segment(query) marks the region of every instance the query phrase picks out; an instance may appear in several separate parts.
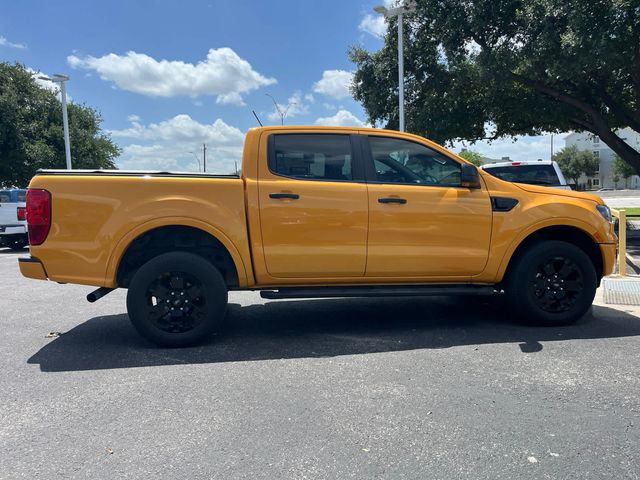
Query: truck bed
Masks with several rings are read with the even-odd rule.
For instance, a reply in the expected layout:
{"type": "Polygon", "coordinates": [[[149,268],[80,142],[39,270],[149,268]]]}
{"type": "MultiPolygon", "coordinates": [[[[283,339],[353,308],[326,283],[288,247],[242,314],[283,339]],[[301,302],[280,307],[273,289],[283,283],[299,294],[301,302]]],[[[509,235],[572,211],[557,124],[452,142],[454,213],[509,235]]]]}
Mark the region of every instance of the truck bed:
{"type": "Polygon", "coordinates": [[[46,189],[51,195],[51,227],[46,241],[41,245],[31,247],[31,255],[41,260],[45,266],[47,275],[51,280],[101,286],[113,286],[120,257],[130,243],[143,233],[157,226],[169,224],[188,226],[204,230],[229,243],[227,247],[240,258],[250,258],[248,240],[243,181],[236,175],[221,175],[206,173],[153,171],[89,170],[40,170],[32,180],[30,187],[46,189]]]}

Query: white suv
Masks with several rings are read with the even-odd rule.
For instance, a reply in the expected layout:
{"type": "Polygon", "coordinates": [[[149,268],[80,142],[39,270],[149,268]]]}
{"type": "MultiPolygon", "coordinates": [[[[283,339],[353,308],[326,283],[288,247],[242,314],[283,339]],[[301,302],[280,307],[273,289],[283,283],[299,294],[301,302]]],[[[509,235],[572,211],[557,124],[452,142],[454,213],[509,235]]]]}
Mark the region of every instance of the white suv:
{"type": "Polygon", "coordinates": [[[541,185],[569,190],[572,189],[567,183],[563,174],[557,162],[551,161],[537,160],[539,161],[515,161],[497,162],[483,165],[481,168],[493,175],[503,180],[516,183],[521,183],[541,185]]]}
{"type": "Polygon", "coordinates": [[[28,244],[26,214],[26,190],[22,189],[10,189],[6,190],[0,190],[0,246],[5,246],[16,250],[24,248],[28,244]]]}

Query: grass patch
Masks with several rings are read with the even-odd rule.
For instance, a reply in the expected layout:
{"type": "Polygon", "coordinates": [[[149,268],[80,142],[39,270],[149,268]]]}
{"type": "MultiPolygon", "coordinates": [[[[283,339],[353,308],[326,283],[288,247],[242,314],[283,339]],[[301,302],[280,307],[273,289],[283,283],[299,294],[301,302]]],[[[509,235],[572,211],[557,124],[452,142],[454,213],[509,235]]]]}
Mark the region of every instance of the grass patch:
{"type": "Polygon", "coordinates": [[[626,212],[627,217],[640,217],[640,207],[623,207],[616,210],[624,209],[626,212]]]}

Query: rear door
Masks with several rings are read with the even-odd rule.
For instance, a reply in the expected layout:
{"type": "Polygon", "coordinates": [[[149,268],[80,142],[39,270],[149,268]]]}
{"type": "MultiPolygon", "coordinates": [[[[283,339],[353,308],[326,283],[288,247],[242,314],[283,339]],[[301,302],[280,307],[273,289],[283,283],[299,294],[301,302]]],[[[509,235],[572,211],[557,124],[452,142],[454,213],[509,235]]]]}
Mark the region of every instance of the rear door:
{"type": "Polygon", "coordinates": [[[363,142],[369,191],[369,209],[370,213],[366,277],[412,277],[431,278],[468,277],[482,273],[488,258],[492,221],[492,212],[489,194],[485,188],[473,189],[461,187],[461,166],[458,161],[419,142],[396,137],[367,136],[363,142]]]}
{"type": "Polygon", "coordinates": [[[365,183],[361,159],[354,132],[340,131],[324,133],[273,133],[268,137],[268,162],[260,162],[258,188],[263,255],[267,272],[272,278],[309,278],[362,277],[365,271],[368,211],[367,187],[365,183]]]}

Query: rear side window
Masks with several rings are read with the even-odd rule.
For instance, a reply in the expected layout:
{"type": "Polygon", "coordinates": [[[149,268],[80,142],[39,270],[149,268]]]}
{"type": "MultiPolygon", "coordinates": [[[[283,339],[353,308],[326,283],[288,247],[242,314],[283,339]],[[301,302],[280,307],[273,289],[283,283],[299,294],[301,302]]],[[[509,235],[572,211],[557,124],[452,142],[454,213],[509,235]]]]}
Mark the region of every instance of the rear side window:
{"type": "Polygon", "coordinates": [[[26,200],[26,190],[19,190],[16,192],[17,202],[25,202],[26,200]]]}
{"type": "Polygon", "coordinates": [[[553,165],[516,165],[514,166],[507,166],[490,168],[485,168],[485,171],[503,180],[511,182],[520,183],[544,185],[552,185],[559,186],[560,182],[553,165]]]}
{"type": "Polygon", "coordinates": [[[10,193],[11,192],[4,191],[0,191],[0,202],[4,203],[8,203],[11,202],[10,193]]]}
{"type": "Polygon", "coordinates": [[[273,136],[273,146],[269,161],[270,170],[276,174],[300,179],[346,181],[353,180],[352,167],[352,155],[350,135],[316,134],[281,134],[273,136]]]}

